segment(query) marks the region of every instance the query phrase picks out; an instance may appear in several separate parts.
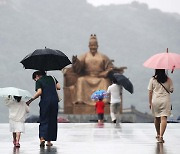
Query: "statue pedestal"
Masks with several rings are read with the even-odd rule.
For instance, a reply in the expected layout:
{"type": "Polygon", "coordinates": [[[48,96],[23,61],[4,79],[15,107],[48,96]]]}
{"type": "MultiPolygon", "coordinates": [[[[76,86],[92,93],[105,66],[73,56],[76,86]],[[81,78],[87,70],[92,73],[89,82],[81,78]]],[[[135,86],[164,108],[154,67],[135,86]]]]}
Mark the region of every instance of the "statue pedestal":
{"type": "MultiPolygon", "coordinates": [[[[84,104],[76,104],[74,105],[73,106],[73,114],[96,114],[95,106],[92,106],[84,104]]],[[[104,113],[105,114],[109,114],[110,112],[110,105],[109,104],[105,104],[104,113]]]]}
{"type": "MultiPolygon", "coordinates": [[[[72,99],[73,95],[72,97],[70,89],[69,87],[64,87],[63,89],[64,91],[64,95],[65,93],[66,97],[64,97],[64,114],[96,114],[95,110],[95,106],[91,105],[83,104],[74,104],[72,103],[72,99]]],[[[110,104],[106,103],[105,104],[104,113],[107,114],[111,113],[110,112],[110,104]]]]}

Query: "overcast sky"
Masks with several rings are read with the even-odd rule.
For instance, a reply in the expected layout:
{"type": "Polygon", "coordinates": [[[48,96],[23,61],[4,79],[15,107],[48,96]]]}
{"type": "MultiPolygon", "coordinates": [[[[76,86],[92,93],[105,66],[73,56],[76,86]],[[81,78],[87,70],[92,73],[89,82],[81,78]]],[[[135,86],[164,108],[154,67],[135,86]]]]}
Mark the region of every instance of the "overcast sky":
{"type": "MultiPolygon", "coordinates": [[[[148,4],[149,8],[156,8],[161,10],[162,11],[166,12],[179,13],[180,15],[180,0],[136,0],[136,1],[148,4]]],[[[95,6],[105,5],[114,4],[126,4],[130,3],[135,0],[87,0],[87,1],[95,6]]]]}

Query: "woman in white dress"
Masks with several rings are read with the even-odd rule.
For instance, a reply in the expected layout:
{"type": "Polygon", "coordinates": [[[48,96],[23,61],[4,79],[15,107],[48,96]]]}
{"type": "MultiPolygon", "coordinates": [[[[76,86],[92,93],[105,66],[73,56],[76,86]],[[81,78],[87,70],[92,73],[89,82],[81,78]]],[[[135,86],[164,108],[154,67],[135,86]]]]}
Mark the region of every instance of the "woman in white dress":
{"type": "Polygon", "coordinates": [[[5,104],[9,109],[9,120],[10,128],[10,132],[12,132],[13,138],[13,142],[14,146],[19,147],[20,147],[20,144],[19,144],[21,133],[23,133],[25,130],[24,121],[25,123],[25,116],[28,111],[29,113],[29,108],[26,104],[25,102],[21,101],[21,97],[19,96],[7,96],[9,97],[5,99],[5,104]]]}
{"type": "Polygon", "coordinates": [[[157,134],[156,138],[158,142],[163,143],[164,143],[163,136],[166,129],[167,123],[167,117],[170,116],[171,112],[170,93],[174,92],[173,91],[173,85],[172,81],[166,74],[164,69],[156,69],[155,71],[155,75],[150,79],[148,87],[149,93],[149,106],[152,111],[152,113],[155,118],[154,117],[154,122],[157,134]]]}

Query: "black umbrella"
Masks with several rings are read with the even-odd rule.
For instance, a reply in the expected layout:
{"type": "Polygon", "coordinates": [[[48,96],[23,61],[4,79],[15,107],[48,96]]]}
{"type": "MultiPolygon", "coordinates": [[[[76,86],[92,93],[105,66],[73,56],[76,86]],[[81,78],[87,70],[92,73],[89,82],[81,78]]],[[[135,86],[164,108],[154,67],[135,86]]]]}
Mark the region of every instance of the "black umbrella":
{"type": "Polygon", "coordinates": [[[20,63],[22,63],[26,70],[27,69],[32,69],[44,71],[59,70],[63,69],[66,66],[70,64],[71,64],[71,62],[66,55],[62,52],[61,51],[47,48],[43,49],[37,49],[32,53],[28,54],[20,63]]]}
{"type": "Polygon", "coordinates": [[[133,91],[133,86],[131,82],[128,78],[123,75],[118,73],[114,73],[113,75],[115,79],[116,79],[118,84],[122,86],[128,91],[132,94],[134,90],[133,91]]]}

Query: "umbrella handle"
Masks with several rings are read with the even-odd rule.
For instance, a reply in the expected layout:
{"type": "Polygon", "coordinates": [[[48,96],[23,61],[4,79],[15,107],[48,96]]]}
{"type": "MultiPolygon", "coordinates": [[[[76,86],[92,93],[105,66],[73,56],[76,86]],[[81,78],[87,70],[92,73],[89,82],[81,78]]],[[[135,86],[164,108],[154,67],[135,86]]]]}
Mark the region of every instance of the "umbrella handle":
{"type": "Polygon", "coordinates": [[[175,68],[175,66],[173,66],[171,73],[173,73],[175,68]]]}

